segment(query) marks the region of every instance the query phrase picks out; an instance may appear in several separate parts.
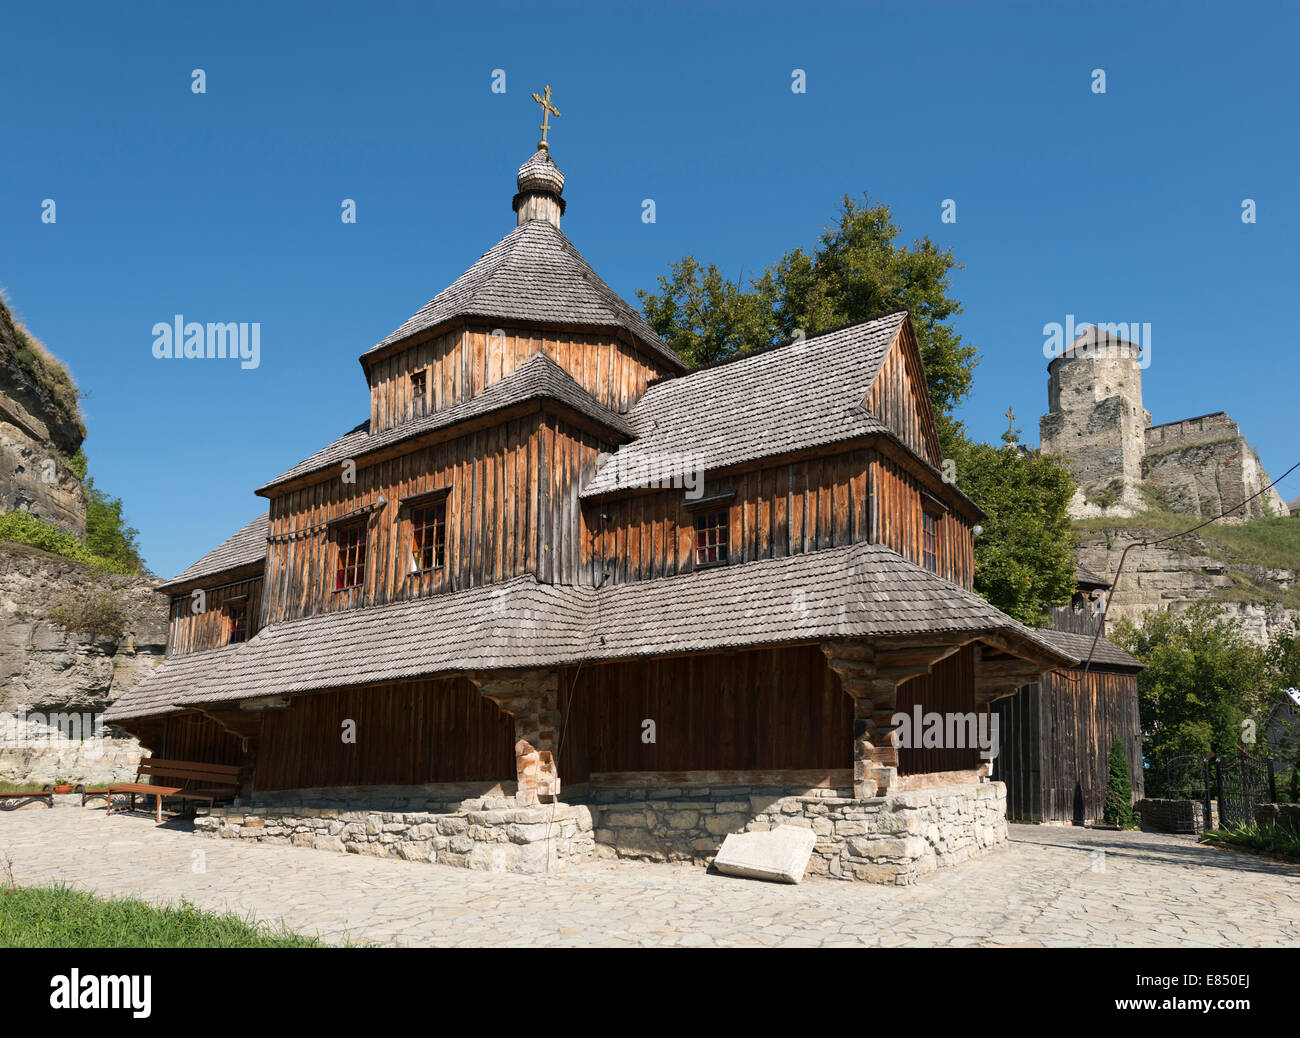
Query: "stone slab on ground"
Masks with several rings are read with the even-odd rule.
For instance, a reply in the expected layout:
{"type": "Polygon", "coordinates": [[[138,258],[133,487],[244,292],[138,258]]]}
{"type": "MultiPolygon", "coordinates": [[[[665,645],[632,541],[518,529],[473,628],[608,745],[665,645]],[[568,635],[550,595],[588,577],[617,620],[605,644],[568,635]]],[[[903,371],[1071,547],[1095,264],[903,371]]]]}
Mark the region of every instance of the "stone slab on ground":
{"type": "Polygon", "coordinates": [[[714,861],[715,868],[722,873],[741,877],[797,884],[802,880],[816,842],[816,834],[810,829],[780,826],[771,830],[728,834],[714,861]]]}

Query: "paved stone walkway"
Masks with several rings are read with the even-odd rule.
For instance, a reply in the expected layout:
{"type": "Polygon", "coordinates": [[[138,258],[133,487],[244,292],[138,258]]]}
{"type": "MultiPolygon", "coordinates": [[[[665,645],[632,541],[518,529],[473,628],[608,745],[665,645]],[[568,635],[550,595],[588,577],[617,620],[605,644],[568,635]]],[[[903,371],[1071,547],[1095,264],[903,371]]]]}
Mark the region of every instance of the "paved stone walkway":
{"type": "Polygon", "coordinates": [[[407,945],[700,946],[1219,945],[1300,945],[1300,867],[1201,846],[1177,836],[1012,825],[1009,847],[903,889],[812,878],[795,887],[717,876],[688,867],[596,861],[549,877],[528,877],[197,837],[180,822],[157,827],[146,816],[105,816],[102,809],[59,806],[0,814],[0,883],[9,869],[20,886],[60,880],[105,895],[135,895],[160,903],[184,898],[204,909],[232,911],[334,941],[407,945]],[[200,851],[206,871],[191,871],[200,851]]]}

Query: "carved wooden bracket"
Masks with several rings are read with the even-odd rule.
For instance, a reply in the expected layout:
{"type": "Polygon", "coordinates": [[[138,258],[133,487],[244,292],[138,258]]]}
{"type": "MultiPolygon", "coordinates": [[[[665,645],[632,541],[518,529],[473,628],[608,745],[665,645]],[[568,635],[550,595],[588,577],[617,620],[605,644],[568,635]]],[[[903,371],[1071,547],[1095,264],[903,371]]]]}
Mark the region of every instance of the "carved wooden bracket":
{"type": "Polygon", "coordinates": [[[928,673],[935,664],[952,655],[978,637],[974,634],[954,634],[949,636],[936,635],[923,638],[862,641],[858,640],[828,641],[820,644],[829,666],[839,676],[842,688],[854,699],[854,792],[857,797],[883,796],[898,784],[898,750],[892,738],[898,684],[928,673]]]}

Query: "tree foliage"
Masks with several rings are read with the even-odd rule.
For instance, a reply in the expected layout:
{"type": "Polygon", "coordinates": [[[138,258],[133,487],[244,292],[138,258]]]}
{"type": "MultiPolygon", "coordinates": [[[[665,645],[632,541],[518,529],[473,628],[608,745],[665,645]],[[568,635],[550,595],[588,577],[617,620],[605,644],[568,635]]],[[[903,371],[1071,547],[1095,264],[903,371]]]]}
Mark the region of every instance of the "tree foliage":
{"type": "Polygon", "coordinates": [[[93,477],[87,479],[84,485],[87,501],[86,530],[86,544],[92,555],[109,560],[117,572],[141,575],[147,573],[145,562],[139,553],[138,530],[128,525],[123,514],[123,504],[120,498],[113,497],[96,487],[93,477]]]}
{"type": "Polygon", "coordinates": [[[1075,586],[1075,566],[1072,553],[1076,542],[1067,509],[1075,484],[1067,468],[1057,459],[1036,450],[1027,450],[1012,440],[1001,448],[967,441],[963,436],[953,443],[957,485],[987,513],[982,533],[975,538],[975,591],[1009,615],[1031,626],[1044,623],[1049,608],[1067,603],[1075,586]]]}
{"type": "MultiPolygon", "coordinates": [[[[1279,672],[1270,660],[1269,651],[1251,642],[1218,605],[1199,603],[1184,612],[1165,612],[1148,615],[1141,629],[1125,619],[1111,626],[1110,637],[1147,666],[1137,677],[1145,755],[1150,769],[1163,769],[1175,756],[1233,755],[1251,730],[1242,723],[1249,720],[1260,733],[1278,692],[1279,672]]],[[[1255,753],[1254,746],[1248,743],[1243,748],[1255,753]]]]}
{"type": "Polygon", "coordinates": [[[903,308],[910,312],[925,367],[930,396],[944,450],[963,428],[951,412],[969,392],[977,353],[949,323],[963,308],[950,294],[950,271],[961,268],[950,249],[942,249],[927,237],[901,247],[896,242],[900,232],[887,205],[844,196],[835,226],[825,228],[812,252],[795,247],[744,286],[726,279],[716,264],[703,264],[690,255],[671,265],[669,276],[659,276],[659,292],[638,291],[648,323],[693,368],[787,341],[801,331],[806,337],[903,308]]]}

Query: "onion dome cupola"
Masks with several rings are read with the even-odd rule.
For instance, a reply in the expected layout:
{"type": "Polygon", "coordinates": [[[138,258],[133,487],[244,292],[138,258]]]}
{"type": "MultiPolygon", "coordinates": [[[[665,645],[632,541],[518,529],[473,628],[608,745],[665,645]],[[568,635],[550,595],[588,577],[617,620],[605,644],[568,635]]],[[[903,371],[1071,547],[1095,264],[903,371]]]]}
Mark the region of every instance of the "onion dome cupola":
{"type": "Polygon", "coordinates": [[[551,103],[551,88],[547,84],[543,95],[532,93],[533,100],[541,106],[543,111],[542,135],[537,152],[519,168],[517,180],[517,192],[513,200],[513,208],[517,215],[517,227],[530,220],[542,219],[559,229],[561,216],[567,207],[563,197],[564,175],[549,154],[548,132],[550,116],[562,114],[551,103]]]}

